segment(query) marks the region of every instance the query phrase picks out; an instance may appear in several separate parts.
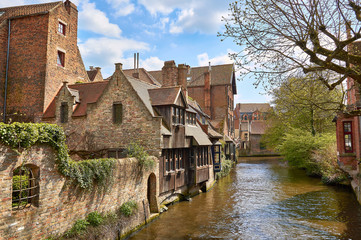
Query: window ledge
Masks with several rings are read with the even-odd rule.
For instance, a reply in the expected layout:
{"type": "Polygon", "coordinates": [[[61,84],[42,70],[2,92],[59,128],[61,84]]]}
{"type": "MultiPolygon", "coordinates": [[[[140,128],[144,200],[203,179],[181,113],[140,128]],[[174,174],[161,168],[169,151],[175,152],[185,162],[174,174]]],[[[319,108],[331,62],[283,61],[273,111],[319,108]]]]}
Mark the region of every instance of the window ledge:
{"type": "Polygon", "coordinates": [[[185,171],[185,169],[181,168],[176,170],[177,173],[181,173],[185,171]]]}
{"type": "Polygon", "coordinates": [[[66,37],[66,35],[62,33],[57,31],[57,34],[62,36],[65,37],[66,37]]]}

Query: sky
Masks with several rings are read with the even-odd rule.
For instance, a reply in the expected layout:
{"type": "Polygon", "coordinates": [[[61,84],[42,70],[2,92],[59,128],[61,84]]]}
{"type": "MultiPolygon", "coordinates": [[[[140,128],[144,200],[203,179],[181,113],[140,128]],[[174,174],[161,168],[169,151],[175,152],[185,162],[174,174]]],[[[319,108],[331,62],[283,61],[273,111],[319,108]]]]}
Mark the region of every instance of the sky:
{"type": "MultiPolygon", "coordinates": [[[[139,51],[140,59],[140,67],[149,70],[161,70],[164,61],[173,60],[178,64],[184,63],[192,67],[207,66],[210,61],[212,65],[234,63],[227,54],[242,51],[242,47],[237,45],[230,39],[222,40],[216,33],[224,31],[224,23],[221,16],[227,16],[229,12],[228,8],[231,0],[130,0],[72,0],[78,7],[78,45],[87,70],[90,66],[101,67],[104,79],[114,72],[114,63],[123,63],[123,69],[133,68],[134,62],[134,53],[139,51]]],[[[250,79],[237,82],[237,93],[234,103],[270,102],[271,98],[265,94],[261,86],[256,89],[250,79]]],[[[54,0],[0,0],[0,8],[5,7],[50,2],[54,0]]]]}

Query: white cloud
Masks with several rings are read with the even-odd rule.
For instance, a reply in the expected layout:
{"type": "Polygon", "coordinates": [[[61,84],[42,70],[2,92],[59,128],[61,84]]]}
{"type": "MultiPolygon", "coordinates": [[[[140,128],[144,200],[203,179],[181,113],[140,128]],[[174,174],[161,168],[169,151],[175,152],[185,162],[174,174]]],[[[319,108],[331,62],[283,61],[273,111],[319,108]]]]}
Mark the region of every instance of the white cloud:
{"type": "Polygon", "coordinates": [[[106,2],[112,6],[112,10],[115,11],[115,16],[125,16],[131,14],[135,9],[134,4],[130,3],[130,0],[106,0],[106,2]]]}
{"type": "Polygon", "coordinates": [[[151,14],[155,15],[158,13],[166,15],[175,12],[177,13],[177,17],[171,21],[170,28],[170,33],[176,34],[184,32],[190,32],[213,33],[217,32],[224,23],[221,22],[222,16],[226,16],[228,12],[228,1],[210,0],[205,1],[193,0],[175,1],[177,0],[139,0],[139,3],[143,5],[151,14]]]}
{"type": "Polygon", "coordinates": [[[158,57],[151,57],[140,61],[140,66],[145,69],[149,71],[156,70],[160,70],[164,65],[164,61],[159,59],[158,57]]]}
{"type": "Polygon", "coordinates": [[[80,12],[79,13],[79,28],[103,35],[109,37],[115,37],[119,38],[121,34],[121,30],[118,25],[109,22],[109,20],[105,13],[97,9],[96,8],[95,3],[90,3],[87,1],[82,4],[81,8],[82,8],[80,12]]]}
{"type": "Polygon", "coordinates": [[[233,60],[231,60],[228,54],[233,52],[232,50],[228,49],[228,53],[223,55],[218,56],[211,58],[209,58],[208,53],[203,53],[198,55],[197,57],[199,66],[205,66],[209,64],[210,61],[212,66],[213,65],[226,64],[233,63],[233,60]]]}
{"type": "Polygon", "coordinates": [[[81,52],[82,56],[86,60],[88,64],[96,66],[112,66],[114,63],[119,62],[124,58],[124,53],[130,51],[146,51],[150,49],[147,43],[124,38],[115,39],[105,38],[91,38],[82,43],[79,44],[79,48],[81,52]]]}

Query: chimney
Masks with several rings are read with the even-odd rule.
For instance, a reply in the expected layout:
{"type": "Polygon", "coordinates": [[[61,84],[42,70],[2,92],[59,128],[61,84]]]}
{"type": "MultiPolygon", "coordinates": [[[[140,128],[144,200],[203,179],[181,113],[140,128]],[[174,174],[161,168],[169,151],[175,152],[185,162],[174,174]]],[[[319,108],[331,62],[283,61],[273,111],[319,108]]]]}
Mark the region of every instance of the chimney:
{"type": "Polygon", "coordinates": [[[204,109],[205,113],[211,117],[211,72],[208,71],[204,73],[204,104],[205,108],[204,109]]]}
{"type": "Polygon", "coordinates": [[[63,86],[64,88],[67,87],[68,83],[68,81],[63,81],[63,86]]]}
{"type": "Polygon", "coordinates": [[[121,63],[115,63],[115,71],[121,71],[122,69],[123,64],[121,63]]]}
{"type": "Polygon", "coordinates": [[[69,14],[71,14],[71,9],[73,8],[77,13],[77,9],[76,5],[71,2],[72,1],[67,0],[64,2],[64,6],[66,10],[68,13],[69,14]]]}
{"type": "Polygon", "coordinates": [[[139,79],[139,53],[134,53],[134,72],[132,74],[133,77],[139,79]]]}
{"type": "Polygon", "coordinates": [[[101,68],[99,67],[95,67],[95,70],[98,72],[102,71],[101,70],[101,68]]]}
{"type": "Polygon", "coordinates": [[[90,71],[94,70],[94,67],[93,66],[89,66],[90,71]]]}
{"type": "Polygon", "coordinates": [[[169,61],[165,61],[162,70],[163,86],[166,87],[173,86],[177,86],[178,84],[178,69],[173,59],[169,61]]]}
{"type": "Polygon", "coordinates": [[[179,64],[178,67],[178,79],[177,84],[181,86],[186,90],[187,88],[187,74],[189,70],[190,67],[187,65],[183,64],[179,64]]]}

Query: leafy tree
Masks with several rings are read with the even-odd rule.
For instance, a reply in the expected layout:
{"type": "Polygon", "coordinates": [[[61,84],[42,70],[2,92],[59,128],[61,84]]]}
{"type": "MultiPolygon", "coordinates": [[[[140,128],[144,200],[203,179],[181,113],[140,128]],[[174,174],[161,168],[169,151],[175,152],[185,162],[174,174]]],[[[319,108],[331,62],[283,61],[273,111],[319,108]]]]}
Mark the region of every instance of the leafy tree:
{"type": "Polygon", "coordinates": [[[286,123],[290,126],[310,132],[314,137],[316,133],[334,132],[334,125],[332,122],[336,110],[342,106],[344,93],[338,88],[331,92],[328,92],[326,86],[315,80],[311,75],[300,78],[290,78],[286,81],[282,83],[280,87],[273,90],[272,95],[274,100],[276,117],[279,118],[279,122],[286,123]]]}
{"type": "Polygon", "coordinates": [[[347,77],[353,78],[356,82],[361,83],[361,69],[356,67],[361,61],[361,57],[358,53],[356,43],[350,48],[351,44],[361,38],[361,6],[359,0],[350,0],[346,1],[336,0],[240,0],[230,4],[230,14],[224,18],[226,30],[218,35],[225,38],[230,37],[238,44],[244,47],[240,52],[232,54],[232,56],[241,70],[242,77],[252,74],[256,80],[256,84],[265,83],[276,84],[280,80],[289,78],[300,72],[307,73],[314,73],[318,75],[316,79],[331,90],[342,84],[347,77]],[[346,27],[349,31],[346,35],[346,27]]]}

